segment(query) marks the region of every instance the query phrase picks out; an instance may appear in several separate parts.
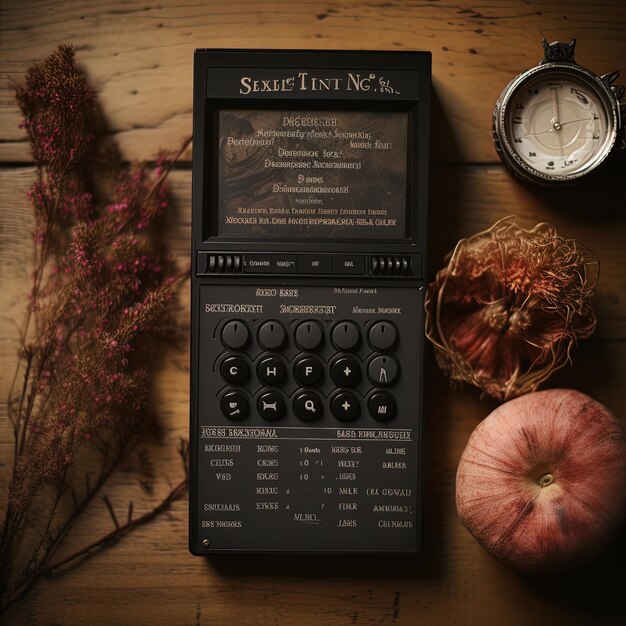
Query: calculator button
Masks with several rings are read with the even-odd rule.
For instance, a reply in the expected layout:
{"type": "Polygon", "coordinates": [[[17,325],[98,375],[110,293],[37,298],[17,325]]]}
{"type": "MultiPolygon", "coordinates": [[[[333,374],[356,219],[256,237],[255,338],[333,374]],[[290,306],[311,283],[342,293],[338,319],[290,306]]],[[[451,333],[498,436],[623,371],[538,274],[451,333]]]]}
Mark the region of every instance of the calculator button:
{"type": "Polygon", "coordinates": [[[208,267],[209,254],[206,252],[198,251],[197,256],[196,271],[198,274],[202,274],[207,273],[208,267]]]}
{"type": "Polygon", "coordinates": [[[322,381],[324,374],[324,368],[322,363],[317,357],[309,356],[298,359],[294,366],[294,376],[299,383],[304,386],[316,386],[322,381]]]}
{"type": "Polygon", "coordinates": [[[285,404],[281,395],[276,392],[266,392],[259,397],[257,403],[257,409],[261,418],[269,421],[279,419],[284,415],[285,409],[285,404]]]}
{"type": "Polygon", "coordinates": [[[226,393],[221,397],[220,406],[222,412],[227,419],[235,421],[243,419],[249,414],[249,402],[246,394],[240,391],[232,391],[226,393]]]}
{"type": "Polygon", "coordinates": [[[313,421],[318,419],[322,416],[323,410],[323,405],[321,400],[316,394],[309,392],[302,392],[296,396],[293,403],[294,411],[297,417],[303,421],[313,421]]]}
{"type": "Polygon", "coordinates": [[[246,324],[240,320],[232,320],[225,324],[222,329],[221,336],[222,342],[225,346],[234,350],[242,350],[246,348],[250,341],[250,332],[246,324]]]}
{"type": "Polygon", "coordinates": [[[250,375],[250,371],[248,363],[245,358],[238,356],[232,356],[223,360],[220,367],[220,371],[223,378],[227,381],[236,384],[245,384],[249,379],[250,375]]]}
{"type": "Polygon", "coordinates": [[[279,357],[275,356],[271,356],[263,359],[259,362],[257,369],[257,373],[260,380],[267,385],[276,385],[281,383],[284,379],[286,375],[286,367],[283,360],[279,357]]]}
{"type": "Polygon", "coordinates": [[[358,347],[360,343],[360,331],[358,326],[354,323],[350,321],[342,321],[335,325],[332,330],[331,337],[333,344],[340,350],[352,351],[358,347]]]}
{"type": "Polygon", "coordinates": [[[356,275],[365,273],[365,256],[361,255],[341,255],[337,254],[333,256],[332,266],[333,268],[333,273],[338,274],[345,274],[356,275]]]}
{"type": "Polygon", "coordinates": [[[332,257],[329,255],[321,255],[306,254],[298,256],[298,273],[315,274],[328,274],[332,273],[332,266],[331,261],[332,257]]]}
{"type": "Polygon", "coordinates": [[[360,416],[360,406],[359,401],[355,394],[349,391],[340,391],[333,396],[330,405],[333,416],[340,421],[351,421],[360,416]]]}
{"type": "Polygon", "coordinates": [[[258,336],[259,344],[264,348],[268,350],[279,350],[284,347],[286,339],[286,331],[281,323],[273,320],[270,320],[263,323],[259,329],[258,336]]]}
{"type": "Polygon", "coordinates": [[[399,375],[399,365],[395,358],[389,355],[377,355],[369,363],[367,370],[369,379],[376,385],[384,386],[393,384],[397,379],[399,375]]]}
{"type": "Polygon", "coordinates": [[[368,408],[371,416],[378,421],[390,421],[396,416],[397,410],[397,404],[393,395],[387,391],[377,390],[371,394],[368,400],[368,408]]]}
{"type": "Polygon", "coordinates": [[[391,322],[385,321],[379,321],[370,327],[368,334],[368,339],[371,346],[373,349],[381,351],[387,351],[391,349],[395,346],[397,339],[397,329],[391,322]]]}
{"type": "Polygon", "coordinates": [[[243,270],[246,273],[293,273],[297,272],[297,256],[289,254],[246,254],[244,259],[243,270]]]}
{"type": "Polygon", "coordinates": [[[323,330],[319,323],[315,321],[307,320],[298,325],[295,331],[295,340],[300,349],[313,351],[319,348],[323,341],[323,330]]]}
{"type": "Polygon", "coordinates": [[[332,380],[339,386],[352,387],[357,385],[361,379],[361,372],[359,360],[351,356],[340,356],[332,363],[330,371],[332,380]]]}

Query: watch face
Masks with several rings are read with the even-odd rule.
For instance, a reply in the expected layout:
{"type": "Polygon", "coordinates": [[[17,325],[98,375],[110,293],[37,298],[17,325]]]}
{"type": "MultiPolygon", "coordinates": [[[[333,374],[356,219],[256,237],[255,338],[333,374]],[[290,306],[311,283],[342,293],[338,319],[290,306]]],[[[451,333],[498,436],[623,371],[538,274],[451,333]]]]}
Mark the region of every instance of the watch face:
{"type": "Polygon", "coordinates": [[[579,177],[591,170],[603,160],[611,149],[615,138],[614,133],[615,126],[611,106],[594,81],[577,69],[565,70],[553,70],[546,67],[545,71],[539,70],[517,84],[502,103],[502,124],[507,143],[506,148],[513,154],[515,166],[528,169],[545,179],[563,179],[579,177]]]}

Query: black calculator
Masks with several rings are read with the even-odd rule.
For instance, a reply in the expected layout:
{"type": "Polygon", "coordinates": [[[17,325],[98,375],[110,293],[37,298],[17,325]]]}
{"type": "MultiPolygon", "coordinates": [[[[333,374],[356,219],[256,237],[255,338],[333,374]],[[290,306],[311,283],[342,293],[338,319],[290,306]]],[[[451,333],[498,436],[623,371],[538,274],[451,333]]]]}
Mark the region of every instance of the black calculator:
{"type": "Polygon", "coordinates": [[[194,86],[190,466],[190,551],[198,556],[224,553],[407,554],[420,552],[422,507],[423,311],[428,190],[428,143],[431,55],[427,52],[201,50],[195,52],[194,86]]]}

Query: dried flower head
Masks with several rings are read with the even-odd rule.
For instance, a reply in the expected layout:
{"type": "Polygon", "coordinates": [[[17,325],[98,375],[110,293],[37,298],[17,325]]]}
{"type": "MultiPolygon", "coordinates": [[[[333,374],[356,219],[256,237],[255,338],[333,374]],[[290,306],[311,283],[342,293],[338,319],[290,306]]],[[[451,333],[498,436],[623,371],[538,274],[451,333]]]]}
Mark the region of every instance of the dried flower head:
{"type": "Polygon", "coordinates": [[[485,231],[460,241],[450,256],[448,266],[439,271],[434,282],[429,285],[426,297],[426,335],[433,342],[438,363],[453,380],[474,384],[498,400],[505,400],[534,390],[555,371],[570,361],[570,353],[577,340],[591,335],[597,324],[589,298],[597,280],[599,266],[597,258],[577,242],[561,238],[552,226],[542,223],[529,230],[520,228],[511,216],[498,222],[485,231]]]}
{"type": "Polygon", "coordinates": [[[18,86],[16,93],[18,103],[25,117],[20,125],[28,131],[35,161],[47,163],[53,176],[73,166],[83,158],[89,149],[94,137],[96,109],[96,93],[88,84],[84,73],[74,65],[74,47],[62,44],[58,49],[41,63],[31,66],[27,72],[25,85],[18,86]]]}

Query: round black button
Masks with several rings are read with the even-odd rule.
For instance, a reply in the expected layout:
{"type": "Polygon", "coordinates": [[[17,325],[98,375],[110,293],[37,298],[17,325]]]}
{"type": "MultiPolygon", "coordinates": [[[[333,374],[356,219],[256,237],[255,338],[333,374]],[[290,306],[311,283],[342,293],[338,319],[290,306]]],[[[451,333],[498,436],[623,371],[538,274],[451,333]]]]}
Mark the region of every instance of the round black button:
{"type": "Polygon", "coordinates": [[[223,360],[220,367],[220,371],[223,378],[227,381],[236,384],[244,384],[249,380],[250,372],[249,365],[245,358],[238,356],[232,356],[223,360]]]}
{"type": "Polygon", "coordinates": [[[230,420],[236,421],[245,418],[249,413],[249,403],[247,395],[240,391],[232,391],[224,394],[220,400],[220,407],[225,417],[230,420]]]}
{"type": "Polygon", "coordinates": [[[294,366],[294,376],[299,383],[304,386],[316,386],[322,381],[324,373],[324,368],[322,363],[317,357],[307,356],[297,360],[294,366]]]}
{"type": "Polygon", "coordinates": [[[285,409],[285,404],[281,395],[276,392],[266,392],[259,397],[257,403],[257,408],[260,416],[265,420],[275,420],[280,418],[284,415],[285,409]]]}
{"type": "Polygon", "coordinates": [[[300,348],[304,350],[314,351],[320,347],[323,341],[323,330],[319,323],[310,320],[306,320],[298,325],[295,331],[295,341],[300,348]]]}
{"type": "Polygon", "coordinates": [[[340,421],[351,421],[360,416],[360,406],[359,401],[355,394],[349,391],[340,391],[333,396],[330,405],[333,416],[340,421]]]}
{"type": "Polygon", "coordinates": [[[340,350],[350,351],[356,349],[360,343],[360,331],[358,326],[354,323],[350,321],[342,321],[335,325],[332,330],[331,337],[333,344],[340,350]]]}
{"type": "Polygon", "coordinates": [[[240,320],[232,320],[225,324],[221,334],[222,342],[225,346],[234,350],[243,350],[248,346],[250,339],[250,333],[246,324],[240,320]]]}
{"type": "Polygon", "coordinates": [[[371,394],[368,400],[368,408],[371,416],[378,421],[389,421],[393,419],[397,412],[397,404],[393,395],[386,391],[381,391],[377,390],[371,394]]]}
{"type": "Polygon", "coordinates": [[[273,320],[270,320],[263,323],[259,329],[258,334],[258,339],[261,346],[268,350],[279,350],[284,347],[286,339],[286,331],[281,323],[273,320]]]}
{"type": "Polygon", "coordinates": [[[261,360],[258,365],[257,370],[258,377],[264,384],[271,385],[276,385],[281,383],[284,379],[286,375],[286,367],[282,359],[276,356],[270,356],[261,360]]]}
{"type": "Polygon", "coordinates": [[[331,373],[331,377],[338,386],[352,387],[357,385],[361,379],[361,374],[360,363],[355,357],[349,356],[340,356],[333,361],[330,371],[331,373]]]}
{"type": "Polygon", "coordinates": [[[309,392],[301,392],[295,398],[293,404],[294,411],[297,417],[303,421],[313,421],[318,419],[322,416],[323,410],[323,405],[321,400],[316,394],[309,392]]]}
{"type": "Polygon", "coordinates": [[[367,371],[370,379],[375,385],[384,386],[393,384],[397,379],[399,375],[399,365],[395,358],[389,355],[377,355],[369,363],[367,371]]]}
{"type": "Polygon", "coordinates": [[[386,321],[380,321],[373,324],[369,330],[368,337],[370,345],[376,350],[385,351],[392,349],[395,345],[397,340],[397,329],[393,323],[386,321]]]}

